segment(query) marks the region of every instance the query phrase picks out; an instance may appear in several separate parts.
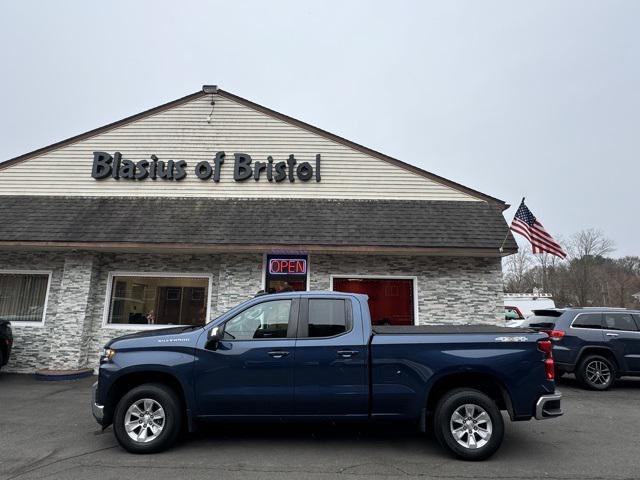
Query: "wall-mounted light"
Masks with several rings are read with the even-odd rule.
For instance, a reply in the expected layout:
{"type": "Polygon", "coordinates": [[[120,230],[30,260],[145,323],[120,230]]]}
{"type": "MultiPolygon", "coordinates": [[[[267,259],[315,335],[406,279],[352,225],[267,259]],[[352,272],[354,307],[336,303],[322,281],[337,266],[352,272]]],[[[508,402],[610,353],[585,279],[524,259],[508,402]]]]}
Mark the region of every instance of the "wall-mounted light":
{"type": "Polygon", "coordinates": [[[214,110],[215,102],[213,99],[213,95],[212,97],[211,104],[211,110],[207,116],[206,119],[208,124],[210,124],[212,120],[212,115],[214,110]]]}
{"type": "Polygon", "coordinates": [[[204,85],[202,88],[203,92],[212,95],[211,104],[211,110],[207,116],[206,119],[207,123],[210,124],[212,120],[212,116],[215,104],[214,97],[214,96],[217,92],[217,86],[215,85],[204,85]]]}

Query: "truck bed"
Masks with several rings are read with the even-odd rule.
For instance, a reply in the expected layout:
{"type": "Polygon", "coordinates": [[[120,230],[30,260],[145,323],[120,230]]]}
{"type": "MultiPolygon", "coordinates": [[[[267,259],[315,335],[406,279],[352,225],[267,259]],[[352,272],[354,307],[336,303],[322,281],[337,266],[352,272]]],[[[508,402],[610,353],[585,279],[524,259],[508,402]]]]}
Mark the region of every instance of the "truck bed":
{"type": "Polygon", "coordinates": [[[529,328],[518,328],[502,327],[488,324],[484,325],[456,325],[434,324],[432,325],[394,326],[386,325],[372,326],[372,330],[374,334],[383,335],[421,335],[430,334],[524,334],[537,333],[529,328]]]}

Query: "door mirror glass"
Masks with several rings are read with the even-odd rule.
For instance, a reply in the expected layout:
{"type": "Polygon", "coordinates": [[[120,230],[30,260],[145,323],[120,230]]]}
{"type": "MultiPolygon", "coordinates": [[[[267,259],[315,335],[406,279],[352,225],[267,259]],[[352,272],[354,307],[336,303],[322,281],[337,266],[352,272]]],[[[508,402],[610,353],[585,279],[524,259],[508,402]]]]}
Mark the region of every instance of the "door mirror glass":
{"type": "Polygon", "coordinates": [[[223,337],[224,333],[224,328],[221,326],[216,326],[209,330],[207,339],[206,348],[210,350],[216,350],[220,341],[223,337]]]}

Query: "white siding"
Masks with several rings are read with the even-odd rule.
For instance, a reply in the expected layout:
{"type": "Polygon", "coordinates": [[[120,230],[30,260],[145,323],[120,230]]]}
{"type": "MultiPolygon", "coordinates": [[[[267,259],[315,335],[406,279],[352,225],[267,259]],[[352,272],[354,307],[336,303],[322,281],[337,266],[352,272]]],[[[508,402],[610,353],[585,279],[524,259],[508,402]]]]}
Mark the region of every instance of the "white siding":
{"type": "Polygon", "coordinates": [[[211,109],[211,96],[207,95],[167,110],[16,164],[0,171],[0,195],[147,196],[163,196],[186,197],[195,196],[228,197],[313,198],[479,200],[465,193],[363,153],[220,96],[216,96],[212,122],[207,124],[206,118],[211,109]],[[188,165],[186,178],[182,181],[150,180],[139,181],[106,179],[97,181],[91,177],[93,154],[96,150],[109,152],[120,151],[125,158],[135,161],[146,159],[153,153],[161,160],[185,160],[188,165]],[[285,160],[293,153],[297,160],[313,162],[317,153],[322,154],[322,181],[269,183],[264,176],[257,183],[252,179],[241,182],[233,181],[233,156],[235,152],[248,153],[255,160],[265,161],[268,154],[276,161],[285,160]],[[199,180],[193,173],[194,164],[202,160],[212,160],[215,152],[223,149],[227,154],[220,182],[199,180]]]}

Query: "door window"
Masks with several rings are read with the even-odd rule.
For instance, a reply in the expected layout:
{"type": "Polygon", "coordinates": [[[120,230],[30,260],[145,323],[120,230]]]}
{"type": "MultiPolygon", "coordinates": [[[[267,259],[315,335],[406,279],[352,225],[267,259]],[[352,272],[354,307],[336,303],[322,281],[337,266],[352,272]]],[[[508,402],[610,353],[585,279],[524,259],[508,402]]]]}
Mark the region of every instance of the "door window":
{"type": "Polygon", "coordinates": [[[622,313],[604,313],[604,324],[606,329],[611,330],[637,331],[637,327],[632,316],[630,314],[622,313]]]}
{"type": "Polygon", "coordinates": [[[602,318],[601,314],[597,313],[593,313],[591,314],[580,314],[575,318],[573,322],[572,327],[577,328],[602,329],[602,318]]]}
{"type": "Polygon", "coordinates": [[[308,330],[308,337],[332,337],[347,332],[350,328],[346,313],[344,300],[334,299],[309,299],[308,330]]]}
{"type": "Polygon", "coordinates": [[[261,339],[286,338],[290,319],[291,307],[292,300],[277,300],[261,303],[250,307],[226,322],[224,335],[226,340],[244,340],[261,339]]]}

